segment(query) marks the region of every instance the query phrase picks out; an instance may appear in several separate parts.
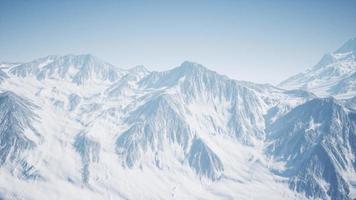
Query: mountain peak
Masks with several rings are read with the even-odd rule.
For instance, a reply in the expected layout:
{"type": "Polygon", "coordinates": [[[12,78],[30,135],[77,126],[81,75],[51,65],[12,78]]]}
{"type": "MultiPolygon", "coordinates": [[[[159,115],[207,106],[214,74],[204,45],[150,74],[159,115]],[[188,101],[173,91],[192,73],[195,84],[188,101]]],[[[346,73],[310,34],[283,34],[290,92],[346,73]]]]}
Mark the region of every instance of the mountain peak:
{"type": "Polygon", "coordinates": [[[91,54],[81,54],[77,55],[73,54],[67,54],[69,55],[60,56],[59,59],[62,60],[66,60],[82,64],[78,66],[81,66],[90,64],[101,65],[111,65],[109,64],[95,56],[94,56],[91,54]]]}
{"type": "Polygon", "coordinates": [[[351,39],[350,39],[345,43],[337,50],[333,53],[347,53],[349,52],[356,53],[356,37],[351,39]]]}
{"type": "Polygon", "coordinates": [[[118,68],[90,54],[79,54],[81,55],[67,54],[69,55],[57,56],[49,56],[35,60],[31,62],[22,64],[14,67],[10,69],[10,73],[18,76],[25,77],[29,75],[34,75],[39,80],[44,80],[48,78],[52,78],[67,79],[77,84],[81,84],[88,80],[97,79],[104,81],[108,80],[108,81],[112,82],[116,80],[121,72],[118,68]]]}
{"type": "Polygon", "coordinates": [[[312,92],[321,97],[323,97],[331,95],[336,96],[339,98],[346,98],[354,96],[355,90],[354,83],[353,81],[355,77],[353,74],[355,73],[356,61],[355,59],[356,55],[356,37],[345,42],[339,49],[332,53],[325,54],[319,62],[314,66],[310,68],[306,71],[293,76],[280,83],[278,86],[287,89],[299,89],[308,90],[312,92]]]}
{"type": "Polygon", "coordinates": [[[84,60],[95,60],[100,61],[102,60],[97,57],[91,54],[80,54],[78,55],[72,55],[73,57],[80,58],[84,60]]]}
{"type": "Polygon", "coordinates": [[[171,72],[173,72],[178,74],[181,76],[186,76],[184,75],[193,76],[204,74],[214,74],[217,72],[212,71],[204,66],[198,63],[189,61],[184,61],[181,65],[171,70],[171,72]]]}
{"type": "Polygon", "coordinates": [[[332,63],[336,62],[336,59],[334,55],[329,53],[325,54],[322,58],[313,68],[314,69],[318,69],[326,66],[332,63]]]}
{"type": "Polygon", "coordinates": [[[187,71],[196,70],[206,70],[206,68],[202,65],[198,63],[189,61],[184,61],[178,68],[183,70],[185,71],[189,70],[187,71]]]}
{"type": "Polygon", "coordinates": [[[134,67],[129,69],[130,72],[135,73],[147,73],[150,71],[143,65],[138,65],[134,67]]]}
{"type": "Polygon", "coordinates": [[[67,54],[63,55],[49,55],[45,57],[34,60],[29,63],[40,63],[44,66],[43,67],[53,62],[55,62],[64,65],[69,63],[77,65],[78,68],[83,67],[83,65],[95,64],[96,65],[112,65],[91,54],[67,54]],[[46,63],[47,64],[43,64],[45,61],[46,63]]]}

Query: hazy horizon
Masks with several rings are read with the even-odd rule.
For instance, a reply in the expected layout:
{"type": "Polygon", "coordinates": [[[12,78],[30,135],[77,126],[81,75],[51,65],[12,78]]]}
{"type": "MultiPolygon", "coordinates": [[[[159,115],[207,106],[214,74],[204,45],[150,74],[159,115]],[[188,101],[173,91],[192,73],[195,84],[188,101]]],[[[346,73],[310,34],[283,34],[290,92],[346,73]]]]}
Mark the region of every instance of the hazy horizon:
{"type": "Polygon", "coordinates": [[[59,2],[27,1],[1,1],[0,12],[0,61],[17,62],[25,62],[49,55],[82,54],[90,53],[118,67],[126,69],[139,65],[143,65],[150,70],[163,71],[177,66],[186,60],[196,62],[233,79],[275,84],[316,64],[325,53],[332,52],[349,39],[356,36],[356,1],[303,1],[293,2],[275,1],[271,2],[257,1],[231,1],[224,1],[112,1],[63,1],[59,2]]]}

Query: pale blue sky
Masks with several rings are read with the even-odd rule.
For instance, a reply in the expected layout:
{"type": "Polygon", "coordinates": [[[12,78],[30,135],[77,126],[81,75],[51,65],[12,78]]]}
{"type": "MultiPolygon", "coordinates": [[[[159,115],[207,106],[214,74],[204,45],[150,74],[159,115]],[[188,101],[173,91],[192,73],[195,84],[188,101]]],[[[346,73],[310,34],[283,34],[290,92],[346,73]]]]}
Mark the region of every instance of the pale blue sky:
{"type": "Polygon", "coordinates": [[[116,1],[66,0],[62,1],[50,0],[46,1],[34,0],[0,0],[0,61],[29,61],[46,55],[91,53],[121,68],[127,68],[142,64],[151,70],[164,70],[177,66],[185,60],[198,62],[213,70],[233,78],[261,83],[276,83],[315,64],[324,54],[335,50],[347,40],[356,36],[356,0],[330,1],[326,0],[298,1],[273,1],[197,0],[135,1],[116,1]]]}

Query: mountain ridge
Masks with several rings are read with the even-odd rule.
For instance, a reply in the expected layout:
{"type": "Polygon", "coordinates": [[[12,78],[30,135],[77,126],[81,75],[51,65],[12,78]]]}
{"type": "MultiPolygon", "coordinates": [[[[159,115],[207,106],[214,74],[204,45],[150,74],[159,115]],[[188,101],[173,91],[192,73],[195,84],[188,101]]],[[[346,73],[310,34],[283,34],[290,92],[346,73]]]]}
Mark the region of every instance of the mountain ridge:
{"type": "MultiPolygon", "coordinates": [[[[186,61],[177,67],[163,72],[149,71],[143,65],[124,70],[115,67],[90,55],[70,56],[50,56],[27,63],[11,66],[3,71],[6,77],[0,84],[0,154],[4,164],[0,166],[0,172],[5,178],[0,178],[0,197],[14,198],[18,195],[24,198],[58,198],[58,194],[67,199],[109,198],[130,199],[166,199],[174,196],[180,199],[196,199],[200,198],[219,199],[287,199],[351,199],[356,197],[356,149],[355,145],[356,115],[353,109],[353,99],[344,99],[337,95],[331,98],[321,98],[307,88],[287,90],[268,84],[257,84],[250,82],[234,80],[208,69],[197,63],[186,61]],[[15,163],[19,170],[13,173],[8,166],[10,154],[17,158],[15,163]],[[7,116],[9,110],[17,111],[7,116]],[[25,145],[18,145],[15,141],[25,145]]],[[[330,55],[321,60],[315,70],[340,62],[352,62],[352,55],[330,55]]],[[[352,77],[334,86],[339,88],[352,83],[352,77]]],[[[339,72],[332,70],[318,74],[324,76],[339,72]]],[[[353,69],[346,65],[345,69],[353,69]]]]}
{"type": "Polygon", "coordinates": [[[348,98],[352,97],[356,95],[356,87],[355,89],[356,81],[354,75],[356,71],[356,39],[354,38],[349,40],[345,43],[342,46],[332,53],[325,54],[317,64],[304,72],[293,76],[281,82],[278,86],[282,88],[289,89],[302,89],[310,91],[315,93],[320,96],[324,97],[329,96],[336,96],[340,98],[348,98]]]}

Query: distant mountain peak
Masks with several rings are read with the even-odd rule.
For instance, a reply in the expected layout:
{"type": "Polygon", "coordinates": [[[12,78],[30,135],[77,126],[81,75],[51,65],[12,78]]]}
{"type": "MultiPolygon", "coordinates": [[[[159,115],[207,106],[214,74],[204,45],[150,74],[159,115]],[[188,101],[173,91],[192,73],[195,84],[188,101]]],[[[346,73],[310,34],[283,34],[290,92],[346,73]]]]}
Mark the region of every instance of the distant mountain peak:
{"type": "Polygon", "coordinates": [[[105,81],[107,80],[111,82],[115,81],[120,75],[120,70],[114,66],[90,54],[83,54],[79,55],[69,54],[68,55],[60,56],[53,55],[38,59],[31,62],[25,63],[11,68],[9,72],[14,75],[24,77],[31,75],[35,76],[39,80],[44,80],[50,78],[68,79],[77,84],[81,84],[89,80],[95,79],[99,79],[105,81]]]}
{"type": "Polygon", "coordinates": [[[346,98],[354,96],[356,92],[356,87],[354,83],[355,76],[353,75],[356,71],[356,38],[354,38],[349,40],[333,53],[329,53],[324,55],[321,59],[315,66],[310,68],[303,73],[300,73],[291,77],[286,80],[281,82],[278,86],[287,89],[302,89],[310,91],[320,96],[327,96],[334,95],[338,97],[346,98]]]}
{"type": "Polygon", "coordinates": [[[350,39],[345,43],[337,50],[333,53],[345,53],[352,52],[354,55],[356,52],[356,37],[355,37],[351,39],[350,39]]]}
{"type": "Polygon", "coordinates": [[[129,72],[134,73],[149,73],[149,70],[143,65],[138,65],[134,67],[129,69],[129,72]]]}
{"type": "Polygon", "coordinates": [[[198,78],[196,77],[206,76],[212,78],[218,78],[216,77],[222,78],[226,78],[226,76],[218,74],[218,73],[207,68],[201,64],[195,62],[189,61],[184,61],[181,65],[169,71],[172,73],[181,77],[185,76],[186,77],[193,77],[198,78]]]}
{"type": "Polygon", "coordinates": [[[334,55],[329,53],[328,53],[326,54],[322,57],[322,59],[312,68],[315,69],[316,69],[324,67],[336,61],[336,59],[334,55]]]}
{"type": "Polygon", "coordinates": [[[201,70],[209,70],[206,68],[202,65],[198,63],[190,61],[185,61],[177,68],[182,70],[185,71],[201,70]]]}
{"type": "Polygon", "coordinates": [[[81,64],[83,65],[79,65],[76,67],[84,67],[87,65],[98,65],[102,66],[105,65],[109,65],[113,67],[114,66],[110,64],[91,54],[77,54],[79,55],[73,54],[68,54],[66,55],[60,56],[56,56],[52,57],[55,59],[64,60],[69,60],[73,62],[78,62],[76,63],[81,64]]]}

